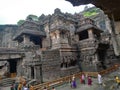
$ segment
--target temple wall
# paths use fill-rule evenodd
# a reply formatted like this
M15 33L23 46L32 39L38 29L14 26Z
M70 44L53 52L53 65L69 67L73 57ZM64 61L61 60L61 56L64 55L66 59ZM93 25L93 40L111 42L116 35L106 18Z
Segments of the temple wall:
M72 51L68 50L68 51L64 49L65 50L60 50L59 52L59 49L55 49L57 50L49 50L49 51L47 50L42 52L42 60L41 58L42 62L42 67L43 81L48 81L61 77L68 75L75 74L73 73L78 73L79 71L79 69L77 63L74 64L76 65L70 65L71 59L73 62L77 60L77 56L76 51ZM61 65L63 62L67 63L67 67L66 64L64 68L62 68Z
M0 46L2 47L6 47L13 48L14 47L15 49L16 45L16 41L14 41L12 40L14 35L16 34L18 27L17 25L1 25L0 28L0 39L1 41ZM2 29L2 27L3 27L3 28Z
M59 50L45 50L47 51L42 51L41 62L42 60L42 69L43 81L49 81L60 77L60 54Z
M80 53L81 66L83 71L93 71L91 72L99 71L98 66L99 62L100 64L98 56L98 51L97 53L98 49L97 51L99 44L98 46L99 42L94 36L93 31L91 28L89 31L88 29L88 38L86 39L81 40L78 42Z
M113 65L114 64L116 64L120 62L118 58L116 56L114 52L113 46L111 45L110 45L106 52L105 60L104 64L105 62L106 67L109 67Z
M77 56L77 51L76 50L72 50L68 48L69 49L64 48L66 49L62 49L60 53L61 57L61 61L60 64L62 65L63 64L65 65L61 66L61 77L62 76L73 75L71 74L77 73L81 70L79 70L78 61L79 63Z

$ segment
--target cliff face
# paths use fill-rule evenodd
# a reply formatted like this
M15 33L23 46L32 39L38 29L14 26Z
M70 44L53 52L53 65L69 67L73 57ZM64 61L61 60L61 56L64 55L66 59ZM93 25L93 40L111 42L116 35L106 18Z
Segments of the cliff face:
M90 18L95 21L96 25L104 31L106 32L110 32L111 30L110 21L107 16L108 15L104 14L104 12L100 9L96 7L92 7L90 8L86 6L84 10L84 11L81 12L81 14L85 17Z
M114 3L113 0L99 0L101 1L95 0L65 0L70 2L74 5L72 6L77 6L81 5L90 4L90 3L101 9L107 14L109 18L112 18L112 14L114 17L115 21L120 21L120 14L119 10L120 8L119 3L120 5L120 0L116 0Z
M12 40L13 37L16 33L18 29L18 26L16 25L0 25L0 40L1 44L0 42L0 47L9 47L7 48L14 47L16 43L16 42Z

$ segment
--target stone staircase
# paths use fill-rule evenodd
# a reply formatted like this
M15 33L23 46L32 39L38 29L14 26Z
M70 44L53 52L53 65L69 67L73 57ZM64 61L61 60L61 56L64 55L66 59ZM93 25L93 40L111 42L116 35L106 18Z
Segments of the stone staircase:
M0 87L4 87L11 86L13 83L14 85L15 79L11 78L7 78L5 79L0 80Z

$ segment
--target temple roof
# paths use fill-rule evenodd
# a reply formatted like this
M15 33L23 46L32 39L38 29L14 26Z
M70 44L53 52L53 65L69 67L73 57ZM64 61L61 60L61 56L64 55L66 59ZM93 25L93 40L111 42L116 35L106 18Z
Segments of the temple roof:
M35 36L40 37L38 36L42 37L40 36L46 36L45 32L42 30L41 29L39 23L31 20L26 20L24 23L19 26L19 31L16 35L16 36L13 37L13 40L22 40L22 36L24 35Z
M78 27L76 31L76 33L77 33L87 30L91 29L96 33L100 33L104 31L102 30L96 26L95 22L93 22L95 21L89 18L84 18L82 19L78 22Z
M73 5L74 6L82 5L87 4L91 4L89 3L93 4L97 7L101 9L107 14L109 18L112 18L112 14L114 17L115 21L119 21L120 19L120 0L114 0L116 1L110 0L65 0L71 2Z
M61 25L57 26L55 26L50 28L50 32L57 31L55 30L64 31L69 31L69 28L65 26Z
M93 32L99 32L99 33L103 32L101 29L94 25L88 24L86 25L84 25L80 27L75 31L77 32L81 32L85 30L92 29L95 31Z
M41 31L32 30L26 29L23 30L16 35L13 39L13 40L17 40L18 39L23 35L38 36L46 36L45 32Z

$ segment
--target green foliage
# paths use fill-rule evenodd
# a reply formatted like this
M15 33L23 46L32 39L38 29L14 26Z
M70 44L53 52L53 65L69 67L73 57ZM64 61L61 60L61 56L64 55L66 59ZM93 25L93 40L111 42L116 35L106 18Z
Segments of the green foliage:
M38 21L38 16L30 14L30 15L27 16L27 19L35 21Z
M89 17L97 15L99 13L100 9L93 7L95 8L90 8L84 11L83 10L83 14L85 17Z
M24 20L19 20L17 23L17 25L20 25L24 23L26 21Z

